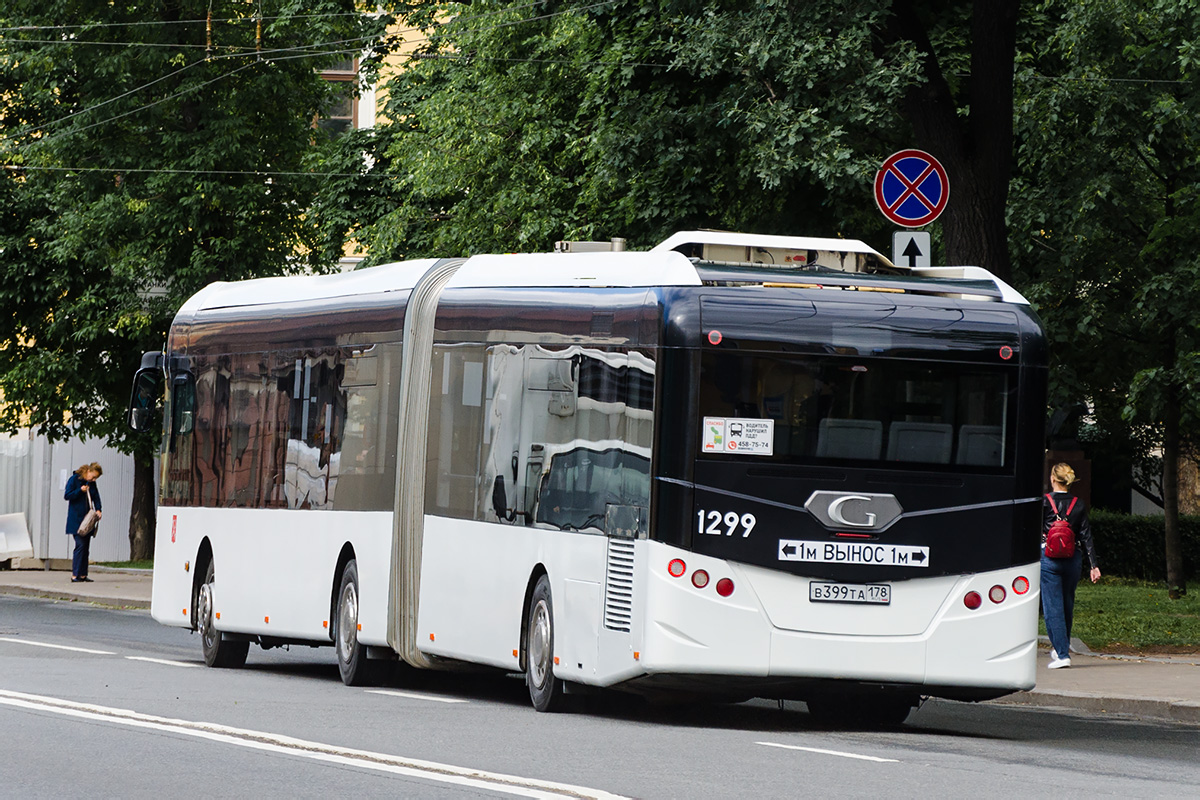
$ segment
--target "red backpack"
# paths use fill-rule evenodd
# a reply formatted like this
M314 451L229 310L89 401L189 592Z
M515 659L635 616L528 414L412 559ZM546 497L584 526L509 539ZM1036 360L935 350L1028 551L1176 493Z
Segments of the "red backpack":
M1069 506L1064 514L1060 514L1059 510L1050 494L1046 494L1056 518L1050 526L1047 533L1044 553L1049 558L1072 558L1075 553L1075 532L1071 526L1068 518L1078 498L1073 497Z

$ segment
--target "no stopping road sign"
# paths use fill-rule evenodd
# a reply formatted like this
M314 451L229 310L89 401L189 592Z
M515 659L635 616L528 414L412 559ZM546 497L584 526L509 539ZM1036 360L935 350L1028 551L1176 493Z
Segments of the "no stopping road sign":
M919 227L934 221L945 209L949 196L949 183L945 168L931 155L919 150L910 149L895 153L886 160L876 175L874 185L875 200L883 215L893 222L904 227Z

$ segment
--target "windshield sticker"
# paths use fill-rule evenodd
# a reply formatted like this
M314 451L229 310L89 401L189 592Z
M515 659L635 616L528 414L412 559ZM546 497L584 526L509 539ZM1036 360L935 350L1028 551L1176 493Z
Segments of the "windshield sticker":
M705 417L703 421L703 452L712 453L718 452L765 456L773 455L774 431L774 419L727 418Z

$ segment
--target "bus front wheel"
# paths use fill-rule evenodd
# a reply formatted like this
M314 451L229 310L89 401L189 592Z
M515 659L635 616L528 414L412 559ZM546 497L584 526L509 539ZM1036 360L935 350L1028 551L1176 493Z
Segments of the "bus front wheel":
M237 668L244 665L248 654L249 642L245 640L237 641L225 638L221 632L215 628L214 619L213 593L215 569L211 559L207 566L205 579L199 590L196 615L199 631L202 637L202 646L205 663L210 667L225 668Z
M340 677L346 686L362 686L367 681L368 663L365 646L357 639L359 607L358 579L356 561L350 560L344 568L341 578L334 620L334 636Z
M555 677L553 667L554 638L553 613L549 580L546 575L541 575L530 598L526 637L526 679L533 706L538 712L549 712L559 710L562 706L565 693L562 679Z

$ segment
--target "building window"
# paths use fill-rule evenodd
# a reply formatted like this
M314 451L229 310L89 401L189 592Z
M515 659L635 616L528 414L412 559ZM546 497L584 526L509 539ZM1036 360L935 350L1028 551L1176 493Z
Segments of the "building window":
M321 72L322 79L335 84L336 92L316 121L316 126L335 136L357 127L358 100L356 91L358 78L357 67L357 59L346 59Z

